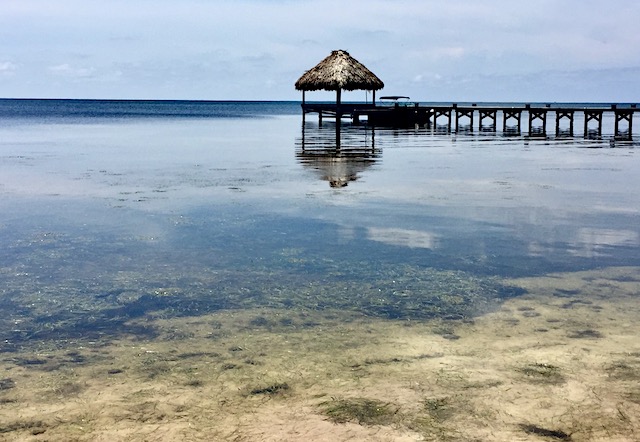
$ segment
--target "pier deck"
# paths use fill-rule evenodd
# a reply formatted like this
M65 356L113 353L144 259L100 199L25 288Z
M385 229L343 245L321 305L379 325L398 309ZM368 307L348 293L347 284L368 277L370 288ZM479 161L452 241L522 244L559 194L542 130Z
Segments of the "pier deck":
M307 113L317 113L320 124L324 118L342 119L347 117L355 124L365 123L372 126L403 127L435 127L450 131L472 131L476 128L482 131L496 131L499 116L502 122L502 130L506 132L523 133L522 118L525 114L527 123L526 129L529 136L547 136L547 117L555 117L555 136L575 136L574 120L577 113L584 115L583 133L585 137L593 135L602 136L602 123L604 114L612 114L615 122L614 136L619 139L631 139L633 128L633 114L639 110L636 104L574 104L570 105L562 104L520 104L495 106L483 105L460 105L453 103L448 105L434 104L406 104L384 105L343 103L339 105L327 103L302 103L303 119Z

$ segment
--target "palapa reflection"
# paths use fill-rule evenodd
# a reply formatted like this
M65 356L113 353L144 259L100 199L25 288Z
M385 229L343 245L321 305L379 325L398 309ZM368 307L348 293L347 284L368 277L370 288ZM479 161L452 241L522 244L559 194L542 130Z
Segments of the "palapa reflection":
M296 157L303 166L310 169L323 180L328 181L331 187L338 188L347 186L349 182L356 181L359 174L374 164L381 157L381 152L375 148L375 133L373 128L359 126L343 127L342 130L329 125L323 126L310 123L303 123L301 136L296 143Z

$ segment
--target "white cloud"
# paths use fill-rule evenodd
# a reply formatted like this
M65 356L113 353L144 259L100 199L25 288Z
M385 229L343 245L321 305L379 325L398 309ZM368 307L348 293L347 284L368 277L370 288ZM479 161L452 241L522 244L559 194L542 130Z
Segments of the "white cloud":
M457 47L444 47L434 48L433 55L437 58L454 58L452 59L460 58L464 56L466 52L464 48L459 46Z
M17 65L11 62L6 61L4 62L0 62L0 75L7 76L13 75L17 69Z
M81 68L73 67L65 62L64 64L49 67L48 69L51 73L62 76L66 77L77 78L88 78L93 76L95 70L92 68Z

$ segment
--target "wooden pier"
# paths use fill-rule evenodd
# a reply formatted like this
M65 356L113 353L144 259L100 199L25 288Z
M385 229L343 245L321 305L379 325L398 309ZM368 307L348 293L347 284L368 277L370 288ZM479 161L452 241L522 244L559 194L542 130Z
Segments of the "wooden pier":
M323 118L332 118L338 120L348 118L355 124L365 123L371 126L402 127L423 127L455 132L490 131L496 131L499 117L502 121L502 131L506 133L522 134L523 130L523 114L527 118L527 135L533 137L544 137L548 135L547 118L555 118L555 136L576 136L574 123L576 114L584 115L583 134L585 138L593 136L602 136L604 114L612 115L614 119L614 138L623 140L632 138L634 113L639 110L636 104L579 105L549 104L542 105L524 104L499 106L477 105L459 105L455 103L449 105L411 104L380 105L368 104L350 104L302 103L303 120L307 113L317 113L321 125Z

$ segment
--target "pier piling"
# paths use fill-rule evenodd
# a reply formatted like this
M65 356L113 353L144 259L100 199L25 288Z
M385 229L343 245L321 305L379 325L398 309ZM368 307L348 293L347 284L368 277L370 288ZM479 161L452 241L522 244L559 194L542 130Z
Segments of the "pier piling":
M483 120L487 119L491 120L491 125L487 127L492 131L496 131L497 109L478 109L479 117L479 129L480 131L484 130Z
M522 109L503 109L503 132L507 132L508 124L509 120L514 119L516 122L515 130L517 133L521 133L521 119Z
M596 130L597 136L602 136L602 123L604 110L592 110L584 109L584 134L585 138L589 136L589 122L594 120L597 124L597 128Z
M439 117L444 116L447 118L447 131L451 131L452 115L452 111L457 107L455 104L451 107L441 108L433 108L433 120L434 128L437 128L438 124L437 123Z
M619 139L632 139L632 128L634 108L626 109L621 109L616 106L618 105L612 105L612 109L614 110L615 120L614 138ZM627 131L625 131L620 128L620 123L625 121L627 122Z
M473 132L474 113L475 109L471 108L471 109L456 108L456 132L460 131L460 119L467 117L469 120L469 130Z
M557 109L556 112L556 136L560 136L562 134L561 125L561 121L565 118L569 120L568 136L573 136L574 132L574 109Z
M529 136L546 136L547 109L535 109L528 107L529 119L529 124L528 130ZM534 127L534 121L539 120L541 121L541 126Z

